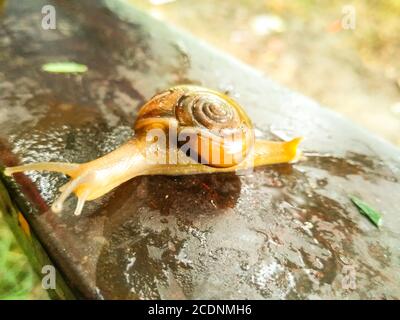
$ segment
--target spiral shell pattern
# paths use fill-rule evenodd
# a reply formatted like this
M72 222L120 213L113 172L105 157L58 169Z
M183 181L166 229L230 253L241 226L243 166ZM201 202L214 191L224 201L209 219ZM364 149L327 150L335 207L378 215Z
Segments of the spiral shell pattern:
M223 94L212 90L196 86L184 85L171 88L158 94L151 99L139 110L137 119L135 123L135 133L144 136L152 129L160 129L170 136L175 129L177 136L167 140L180 149L183 145L190 148L190 157L203 164L216 167L228 167L240 163L247 155L253 146L254 138L253 127L251 121L239 104ZM186 142L179 137L190 137ZM215 153L221 155L215 157Z
M201 126L208 129L217 129L236 128L240 123L240 118L236 110L232 106L227 103L227 101L216 95L206 92L200 93L197 92L193 93L188 93L182 96L178 102L175 110L177 118L180 123L188 126L193 125Z

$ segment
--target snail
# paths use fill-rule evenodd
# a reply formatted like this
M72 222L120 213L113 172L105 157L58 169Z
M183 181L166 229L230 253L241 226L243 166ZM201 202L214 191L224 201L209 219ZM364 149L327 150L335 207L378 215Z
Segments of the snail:
M85 202L97 199L131 178L142 175L181 175L223 172L231 172L263 165L294 162L298 160L300 153L298 146L302 138L295 138L290 141L282 142L255 139L252 122L241 107L230 98L216 91L196 86L175 86L157 94L141 107L134 125L135 134L132 139L113 151L97 159L84 163L40 162L5 168L5 174L9 176L15 173L34 170L41 171L53 171L65 174L71 178L60 190L61 194L52 204L52 212L60 212L66 199L71 193L75 193L78 199L74 214L81 214Z

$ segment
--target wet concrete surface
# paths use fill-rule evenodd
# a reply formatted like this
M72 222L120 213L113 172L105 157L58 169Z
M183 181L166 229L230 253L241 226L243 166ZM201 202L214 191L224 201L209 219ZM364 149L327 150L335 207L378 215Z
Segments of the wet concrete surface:
M57 11L57 30L41 29L41 9L45 1L7 1L0 17L0 159L4 165L42 161L86 162L113 150L133 134L131 129L138 107L156 92L177 84L194 83L225 92L241 103L255 123L258 135L273 138L304 136L305 157L299 163L258 168L246 175L222 174L174 177L148 176L135 178L98 200L87 203L81 217L73 216L76 199L70 198L60 216L51 212L49 206L58 194L57 190L67 179L60 174L31 172L3 180L57 267L78 298L177 299L195 298L214 299L374 298L383 299L400 298L400 151L335 114L321 108L311 100L280 87L256 71L188 36L166 26L118 1L50 1ZM71 60L87 65L90 71L80 75L47 74L39 69L46 62ZM382 212L384 225L378 230L350 204L349 195L357 195Z

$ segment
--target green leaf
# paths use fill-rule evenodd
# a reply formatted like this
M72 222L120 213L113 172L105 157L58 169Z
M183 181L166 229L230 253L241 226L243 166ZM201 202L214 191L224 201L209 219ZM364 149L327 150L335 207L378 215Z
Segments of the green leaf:
M379 227L380 226L382 222L382 218L380 213L374 209L372 208L366 203L362 200L354 196L350 196L351 201L353 202L358 209L360 213L369 218L370 221L375 224L375 226Z
M53 73L83 73L87 71L88 69L86 65L80 64L73 62L54 62L50 63L47 63L41 66L42 71Z

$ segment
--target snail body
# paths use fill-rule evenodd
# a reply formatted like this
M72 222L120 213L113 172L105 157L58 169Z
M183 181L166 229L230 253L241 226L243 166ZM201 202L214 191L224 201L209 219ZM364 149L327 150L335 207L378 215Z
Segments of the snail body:
M221 172L229 172L263 165L296 161L299 156L298 145L302 138L296 138L287 142L255 140L252 122L241 107L229 97L215 91L195 86L177 86L156 95L140 108L134 127L135 133L133 138L120 147L105 156L83 164L49 162L35 163L5 168L5 174L10 176L14 173L33 170L44 171L55 171L68 175L72 179L60 189L61 195L52 205L53 212L61 212L65 199L74 192L78 198L75 214L80 215L85 202L100 197L124 182L136 176L161 174L166 175L180 175ZM158 162L150 161L149 155L163 155L164 161Z

